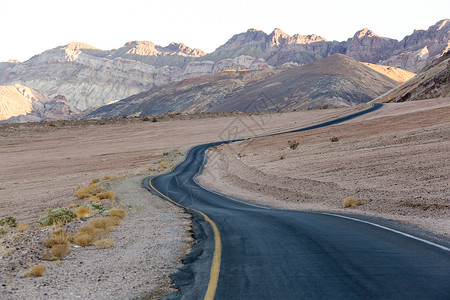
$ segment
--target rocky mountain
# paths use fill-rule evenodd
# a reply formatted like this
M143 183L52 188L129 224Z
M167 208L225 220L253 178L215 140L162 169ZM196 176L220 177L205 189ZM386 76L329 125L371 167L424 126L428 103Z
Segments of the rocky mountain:
M398 85L397 82L374 70L344 55L337 54L304 66L281 69L269 69L257 71L232 71L203 76L173 83L166 86L152 89L148 91L100 108L89 114L87 118L119 117L125 115L139 116L181 112L195 113L202 112L251 111L265 111L347 106L366 102Z
M317 35L289 35L276 28L270 35L255 29L250 29L246 32L234 36L226 43L218 48L212 53L199 58L201 60L205 59L214 60L244 55L248 55L264 59L269 65L276 66L291 62L301 65L338 53L344 54L359 61L396 67L416 73L426 65L450 49L450 19L440 21L426 30L415 30L411 35L407 36L401 41L380 36L367 28L357 31L353 37L344 42L329 41Z
M317 35L289 35L276 28L270 35L256 29L252 29L234 36L226 43L209 54L180 43L172 43L165 47L146 41L131 41L118 49L102 50L83 43L72 43L43 52L22 63L16 62L0 63L0 85L8 86L18 84L40 90L49 100L62 94L72 106L80 110L87 110L174 82L207 74L213 74L227 70L260 70L270 68L293 67L310 63L335 54L344 54L364 62L402 68L415 73L450 48L450 23L448 19L437 22L427 30L417 30L400 41L379 36L368 29L359 30L352 38L341 42L329 41Z
M226 70L255 69L269 68L265 62L251 57L243 56L216 62L209 61L189 63L182 68L165 66L159 68L144 62L161 57L191 58L202 53L198 50L188 48L179 44L172 44L165 48L142 42L132 42L119 49L111 51L104 51L86 44L74 43L52 49L35 56L23 63L13 65L3 71L0 75L0 85L12 85L17 83L37 89L51 99L58 95L64 95L75 108L82 110L107 104L150 89L156 86L163 86L170 82ZM141 57L138 61L136 57Z
M0 86L0 122L16 123L17 122L32 122L63 119L70 119L78 117L81 112L71 106L65 98L64 96L58 96L51 100L47 99L41 92L18 84L11 86Z
M367 66L380 73L398 82L398 83L402 83L416 76L416 74L402 69L389 66L380 65L362 62L363 65Z
M432 63L423 69L417 76L397 87L391 90L374 100L376 102L399 102L428 99L450 97L450 50L441 57L432 62Z

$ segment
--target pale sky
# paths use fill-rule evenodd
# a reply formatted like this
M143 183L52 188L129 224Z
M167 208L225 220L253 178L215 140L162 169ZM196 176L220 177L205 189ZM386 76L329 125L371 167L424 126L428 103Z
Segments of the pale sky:
M23 61L46 50L73 42L83 42L102 49L117 48L132 40L147 40L166 47L170 42L180 42L194 48L199 48L207 52L212 52L235 34L243 32L250 28L256 28L269 33L276 27L289 34L317 34L329 40L343 41L353 36L355 32L365 27L369 28L377 34L399 40L412 33L414 29L426 29L441 19L450 18L450 0L380 0L376 1L338 0L319 0L297 1L281 0L261 1L228 0L224 1L206 0L165 1L131 0L78 0L72 1L50 0L0 0L0 62L12 59Z

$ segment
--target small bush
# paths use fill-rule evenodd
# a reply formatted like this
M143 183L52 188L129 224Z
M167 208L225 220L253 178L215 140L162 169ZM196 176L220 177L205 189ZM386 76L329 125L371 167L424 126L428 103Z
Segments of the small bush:
M169 154L169 152L164 152L163 155L165 157L167 157Z
M151 121L153 122L157 122L158 121L156 117L153 117Z
M108 229L119 224L121 220L119 217L112 216L110 217L101 217L90 220L87 224L88 227L99 228L104 229Z
M24 232L29 230L29 225L25 224L19 224L18 223L17 228L19 232Z
M39 220L39 224L42 226L60 225L63 224L70 222L75 218L76 218L76 214L71 210L69 208L63 207L62 208L48 209L46 211L45 215L41 216Z
M107 175L105 176L104 176L103 180L108 180L112 179L112 176L108 175Z
M0 226L7 225L9 225L11 227L15 227L17 226L17 222L16 218L15 218L11 216L7 216L1 219L0 220Z
M39 277L43 276L44 273L46 268L45 267L44 265L40 264L39 265L35 265L30 267L30 268L25 274L26 277Z
M116 196L116 194L115 193L110 191L106 191L96 195L99 199L106 199L115 200Z
M91 184L95 184L100 182L100 181L97 177L95 180L94 178L91 182Z
M92 209L92 213L95 214L100 214L104 212L105 210L105 209L102 203L95 202L91 204Z
M86 233L76 233L74 236L74 243L80 246L84 247L88 246L92 244L96 238L96 237L97 236Z
M99 188L98 183L95 183L93 182L87 186L80 187L76 189L75 194L79 199L82 199L87 198L91 195L95 195L102 192L103 190L104 189L100 187Z
M343 200L343 207L346 208L350 207L355 208L358 206L362 205L366 203L365 201L359 200L356 197L350 196Z
M0 234L5 234L9 232L10 230L10 226L8 225L2 225L4 226L0 226Z
M279 159L281 160L285 159L285 156L283 155L281 155Z
M69 243L65 243L67 244L57 244L52 246L50 250L50 253L53 257L57 258L61 258L69 254L70 254L71 251Z
M77 208L76 212L76 216L77 218L88 217L91 215L91 209L89 207L83 206L81 206Z
M335 142L339 141L340 138L335 136L330 139L331 142Z
M147 116L146 116L142 118L142 121L150 121L149 117Z
M111 247L116 243L112 240L108 239L102 239L95 242L94 245L95 246L98 248L102 249Z
M294 140L290 141L290 139L288 142L290 149L294 150L298 147L299 143L299 142Z
M125 210L121 209L110 209L109 212L110 216L113 217L117 217L121 219L123 219L127 214Z
M162 161L160 164L161 168L166 169L169 165L170 164L166 161Z

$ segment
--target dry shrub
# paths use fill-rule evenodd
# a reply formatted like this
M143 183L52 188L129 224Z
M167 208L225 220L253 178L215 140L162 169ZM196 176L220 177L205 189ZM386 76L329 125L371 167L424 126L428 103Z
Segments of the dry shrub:
M18 224L17 228L19 232L24 232L29 230L29 225L27 224Z
M26 277L39 277L43 276L44 273L46 268L45 267L44 265L40 264L38 265L34 265L30 267L30 268L25 274Z
M81 206L77 208L76 213L77 218L85 217L89 217L91 214L91 209L89 207L83 206Z
M162 161L160 164L161 168L166 169L169 165L170 164L166 161Z
M97 179L93 179L91 182L91 184L94 184L99 183L100 180L96 178Z
M290 149L294 150L298 147L299 143L298 141L294 140L291 141L290 139L288 142Z
M58 259L59 260L56 260L54 261L55 265L60 266L64 263L62 261Z
M112 179L112 176L108 175L107 175L103 177L103 180L108 180Z
M100 199L106 199L115 200L116 195L115 193L110 191L105 191L107 192L103 192L95 196L98 197Z
M121 219L123 219L127 214L125 210L123 209L110 209L109 212L110 216L113 217L117 217Z
M98 186L98 183L92 183L87 186L80 187L76 189L75 193L78 198L81 199L87 198L91 195L95 195L102 192L103 190L102 188Z
M88 201L91 202L100 202L101 199L97 196L94 196L90 195Z
M356 197L350 196L343 200L343 207L346 208L350 207L355 208L360 205L362 205L366 203L365 201L359 200Z
M72 209L77 207L80 205L78 204L73 204L73 203L69 205L69 209L70 208Z
M73 238L74 243L78 245L83 247L91 245L96 241L99 236L105 236L109 233L109 229L114 226L118 225L120 222L120 218L116 217L101 217L90 220L87 225L80 228Z
M87 233L76 233L74 236L74 243L80 246L85 247L91 245L94 241L96 239L96 235L92 235Z
M50 250L50 254L54 257L59 258L61 258L69 254L71 251L69 243L65 243L67 244L57 244L52 246Z
M89 227L95 228L108 229L111 227L116 226L120 223L121 219L117 217L113 216L109 217L101 217L90 220L86 226Z
M96 241L94 244L96 247L102 249L111 247L116 243L112 240L108 239L103 239Z
M340 138L335 136L331 138L330 139L331 142L335 142L339 141Z
M43 258L48 260L52 260L56 258L61 258L67 255L71 252L70 247L70 242L72 238L61 226L52 231L50 238L44 240L44 244L51 249L43 253Z

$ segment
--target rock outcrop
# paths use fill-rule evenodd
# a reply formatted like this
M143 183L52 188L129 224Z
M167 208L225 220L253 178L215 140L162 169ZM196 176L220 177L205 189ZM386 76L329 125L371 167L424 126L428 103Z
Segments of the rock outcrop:
M419 100L450 97L450 50L441 57L437 59L427 66L413 78L399 86L391 90L374 100L376 102L399 102Z
M72 43L65 46L52 49L35 56L26 62L12 65L0 74L0 84L9 85L18 83L29 86L42 92L50 99L58 95L64 95L71 104L78 109L83 110L102 105L148 90L156 86L163 86L171 82L206 74L228 70L261 69L270 67L263 61L246 56L216 62L208 61L187 63L183 68L165 66L157 67L137 60L119 57L118 50L108 54L104 51L82 43ZM163 57L172 56L183 57L176 49L183 49L185 55L199 52L179 45L172 44L165 48L150 47L139 54L123 54L126 58L130 55L139 55L145 58L145 55L154 52L144 52L152 48ZM132 46L142 45L142 43L130 43L126 49Z
M271 111L307 108L314 108L348 106L366 102L399 84L393 80L362 64L344 55L337 54L304 66L288 68L269 69L256 71L230 71L188 79L183 81L172 83L164 87L154 88L148 91L100 108L89 114L87 118L119 117L124 115L133 116L138 116L182 112L192 113L207 112L248 111Z
M71 106L63 96L58 96L51 100L48 100L40 91L17 84L13 86L0 86L0 121L9 123L22 122L32 122L53 120L70 119L78 117L81 112Z

